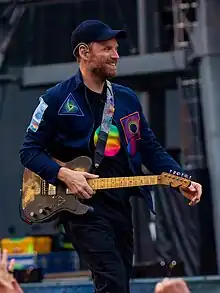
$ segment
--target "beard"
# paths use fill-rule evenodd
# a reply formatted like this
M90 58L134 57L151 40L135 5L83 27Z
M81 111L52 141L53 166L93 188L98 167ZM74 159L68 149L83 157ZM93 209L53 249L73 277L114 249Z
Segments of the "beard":
M117 73L117 67L112 65L111 66L111 62L107 63L106 61L105 63L101 62L100 63L96 62L96 64L90 64L93 66L90 66L90 71L95 75L100 78L104 79L109 79L115 77Z

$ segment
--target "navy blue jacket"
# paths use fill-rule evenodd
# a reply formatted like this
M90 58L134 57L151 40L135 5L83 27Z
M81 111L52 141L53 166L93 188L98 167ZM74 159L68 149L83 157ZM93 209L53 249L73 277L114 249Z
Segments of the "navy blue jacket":
M20 158L23 165L37 174L50 183L55 185L57 181L57 176L60 166L50 157L54 157L62 161L68 161L78 156L89 154L89 144L91 135L93 131L94 119L92 111L85 94L85 88L80 71L78 73L67 80L62 82L47 90L40 98L40 102L33 115L20 150ZM142 175L141 164L145 165L152 173L157 174L164 172L168 172L172 169L178 172L183 172L182 168L177 163L164 149L157 141L143 114L141 106L135 93L129 88L113 83L112 86L114 92L115 106L114 122L119 130L121 142L126 152L128 158L131 171L136 175ZM140 188L141 193L148 202L150 210L153 211L153 207L151 197L148 188Z

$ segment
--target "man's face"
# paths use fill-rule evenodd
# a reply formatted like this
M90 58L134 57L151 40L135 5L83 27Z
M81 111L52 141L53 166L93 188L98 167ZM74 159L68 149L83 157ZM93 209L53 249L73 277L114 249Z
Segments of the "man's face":
M115 76L117 71L117 63L119 58L118 51L118 44L115 38L110 40L98 42L95 42L90 45L90 50L88 55L87 66L88 70L92 71L95 74L105 79L106 78L111 78Z

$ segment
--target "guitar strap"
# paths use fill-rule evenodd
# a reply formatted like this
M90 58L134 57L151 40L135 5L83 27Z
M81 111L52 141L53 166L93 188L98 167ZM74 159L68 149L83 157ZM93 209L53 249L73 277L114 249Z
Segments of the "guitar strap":
M107 140L109 131L111 126L115 109L114 99L114 95L111 84L108 80L107 83L106 100L105 104L102 117L102 120L99 133L95 151L94 162L95 168L97 169L101 163L104 157L104 153Z

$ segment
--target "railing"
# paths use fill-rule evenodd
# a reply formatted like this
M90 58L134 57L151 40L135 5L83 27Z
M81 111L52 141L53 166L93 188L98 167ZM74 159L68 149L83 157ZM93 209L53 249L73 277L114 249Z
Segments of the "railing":
M25 293L51 293L49 292L58 293L71 293L75 292L80 293L91 293L93 288L92 281L77 281L71 280L65 281L58 280L54 282L45 282L38 284L27 284L23 286ZM185 279L190 288L191 293L220 293L220 276L214 276L212 277L207 277L185 278ZM138 280L134 280L131 282L132 292L135 293L153 293L155 285L160 279L140 279Z
M184 2L181 0L172 0L173 23L174 37L174 45L176 49L187 48L189 45L189 40L188 36L192 29L198 25L196 14L197 9L198 5L197 1L191 1L189 0Z

